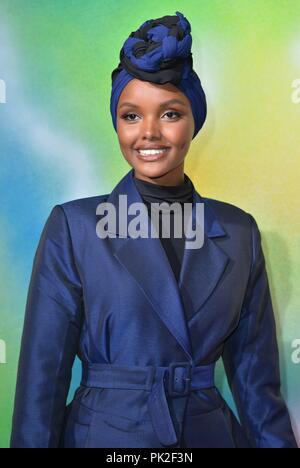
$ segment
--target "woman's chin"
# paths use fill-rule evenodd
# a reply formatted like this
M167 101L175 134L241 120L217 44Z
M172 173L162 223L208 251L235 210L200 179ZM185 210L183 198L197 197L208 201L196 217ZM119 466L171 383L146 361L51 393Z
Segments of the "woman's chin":
M137 166L133 167L135 171L135 175L141 175L147 177L156 178L160 177L164 175L168 172L172 170L172 168L168 168L168 166L153 162L154 163L148 163L142 166L141 168L140 164L137 168Z

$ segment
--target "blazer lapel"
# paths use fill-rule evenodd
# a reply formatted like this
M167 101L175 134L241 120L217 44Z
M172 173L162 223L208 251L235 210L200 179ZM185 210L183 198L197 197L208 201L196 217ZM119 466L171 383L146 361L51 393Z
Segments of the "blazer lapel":
M188 321L193 317L206 301L212 293L217 285L227 265L229 259L226 253L214 242L214 238L226 236L226 232L218 221L207 200L194 191L194 203L204 203L204 242L202 248L192 249L185 249L179 280L179 287L185 310ZM193 207L193 226L196 219L195 204Z
M120 200L119 195L127 195L127 207L136 202L144 203L134 183L134 170L132 169L116 186L107 199L107 203L111 203L116 207L117 220L115 229L109 229L110 236L108 238L112 248L113 254L134 279L157 314L188 356L189 360L193 361L193 352L189 332L188 321L210 295L215 287L227 264L228 258L222 250L214 244L210 237L225 235L225 232L214 216L209 207L206 214L206 204L204 209L205 215L205 238L204 245L198 249L185 249L179 284L177 282L170 265L166 254L159 238L147 237L149 238L133 238L126 234L119 224ZM192 214L194 224L196 220L195 203L205 203L205 199L202 199L194 190L194 200ZM130 219L128 214L128 226Z

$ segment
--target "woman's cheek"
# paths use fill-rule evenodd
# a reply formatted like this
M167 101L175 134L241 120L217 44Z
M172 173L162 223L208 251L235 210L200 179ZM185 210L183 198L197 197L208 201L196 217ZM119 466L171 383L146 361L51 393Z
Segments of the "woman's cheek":
M125 141L126 139L127 144L131 145L132 142L139 134L138 126L136 125L127 125L129 126L124 126L123 133L123 137Z

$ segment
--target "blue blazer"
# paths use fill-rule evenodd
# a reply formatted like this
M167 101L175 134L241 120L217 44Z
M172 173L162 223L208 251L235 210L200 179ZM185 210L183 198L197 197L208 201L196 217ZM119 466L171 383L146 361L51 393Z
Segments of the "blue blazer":
M203 248L185 250L179 283L175 278L159 238L135 238L122 235L117 224L105 240L96 235L96 226L100 218L96 211L100 202L112 202L119 213L119 194L127 195L128 203L143 202L134 182L134 172L131 168L110 194L74 200L54 207L44 227L35 256L28 294L18 373L11 440L11 447L55 448L110 447L261 447L297 448L286 406L281 395L275 323L258 227L252 215L230 204L202 197L195 190L193 194L193 220L195 220L195 203L204 203L205 235ZM234 415L214 384L214 363L222 357L237 407L240 421ZM82 380L70 404L66 405L73 363L77 354L82 362Z

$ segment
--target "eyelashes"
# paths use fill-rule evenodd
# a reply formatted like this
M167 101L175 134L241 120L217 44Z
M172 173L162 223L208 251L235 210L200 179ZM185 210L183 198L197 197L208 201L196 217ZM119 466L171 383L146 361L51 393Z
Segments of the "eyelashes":
M121 118L130 122L134 122L137 120L128 119L129 116L135 116L138 114L132 113L126 113L121 116ZM181 118L181 116L182 114L176 111L169 111L164 114L165 115L170 114L174 114L176 117L176 119L172 118L168 119L171 120L175 120Z

